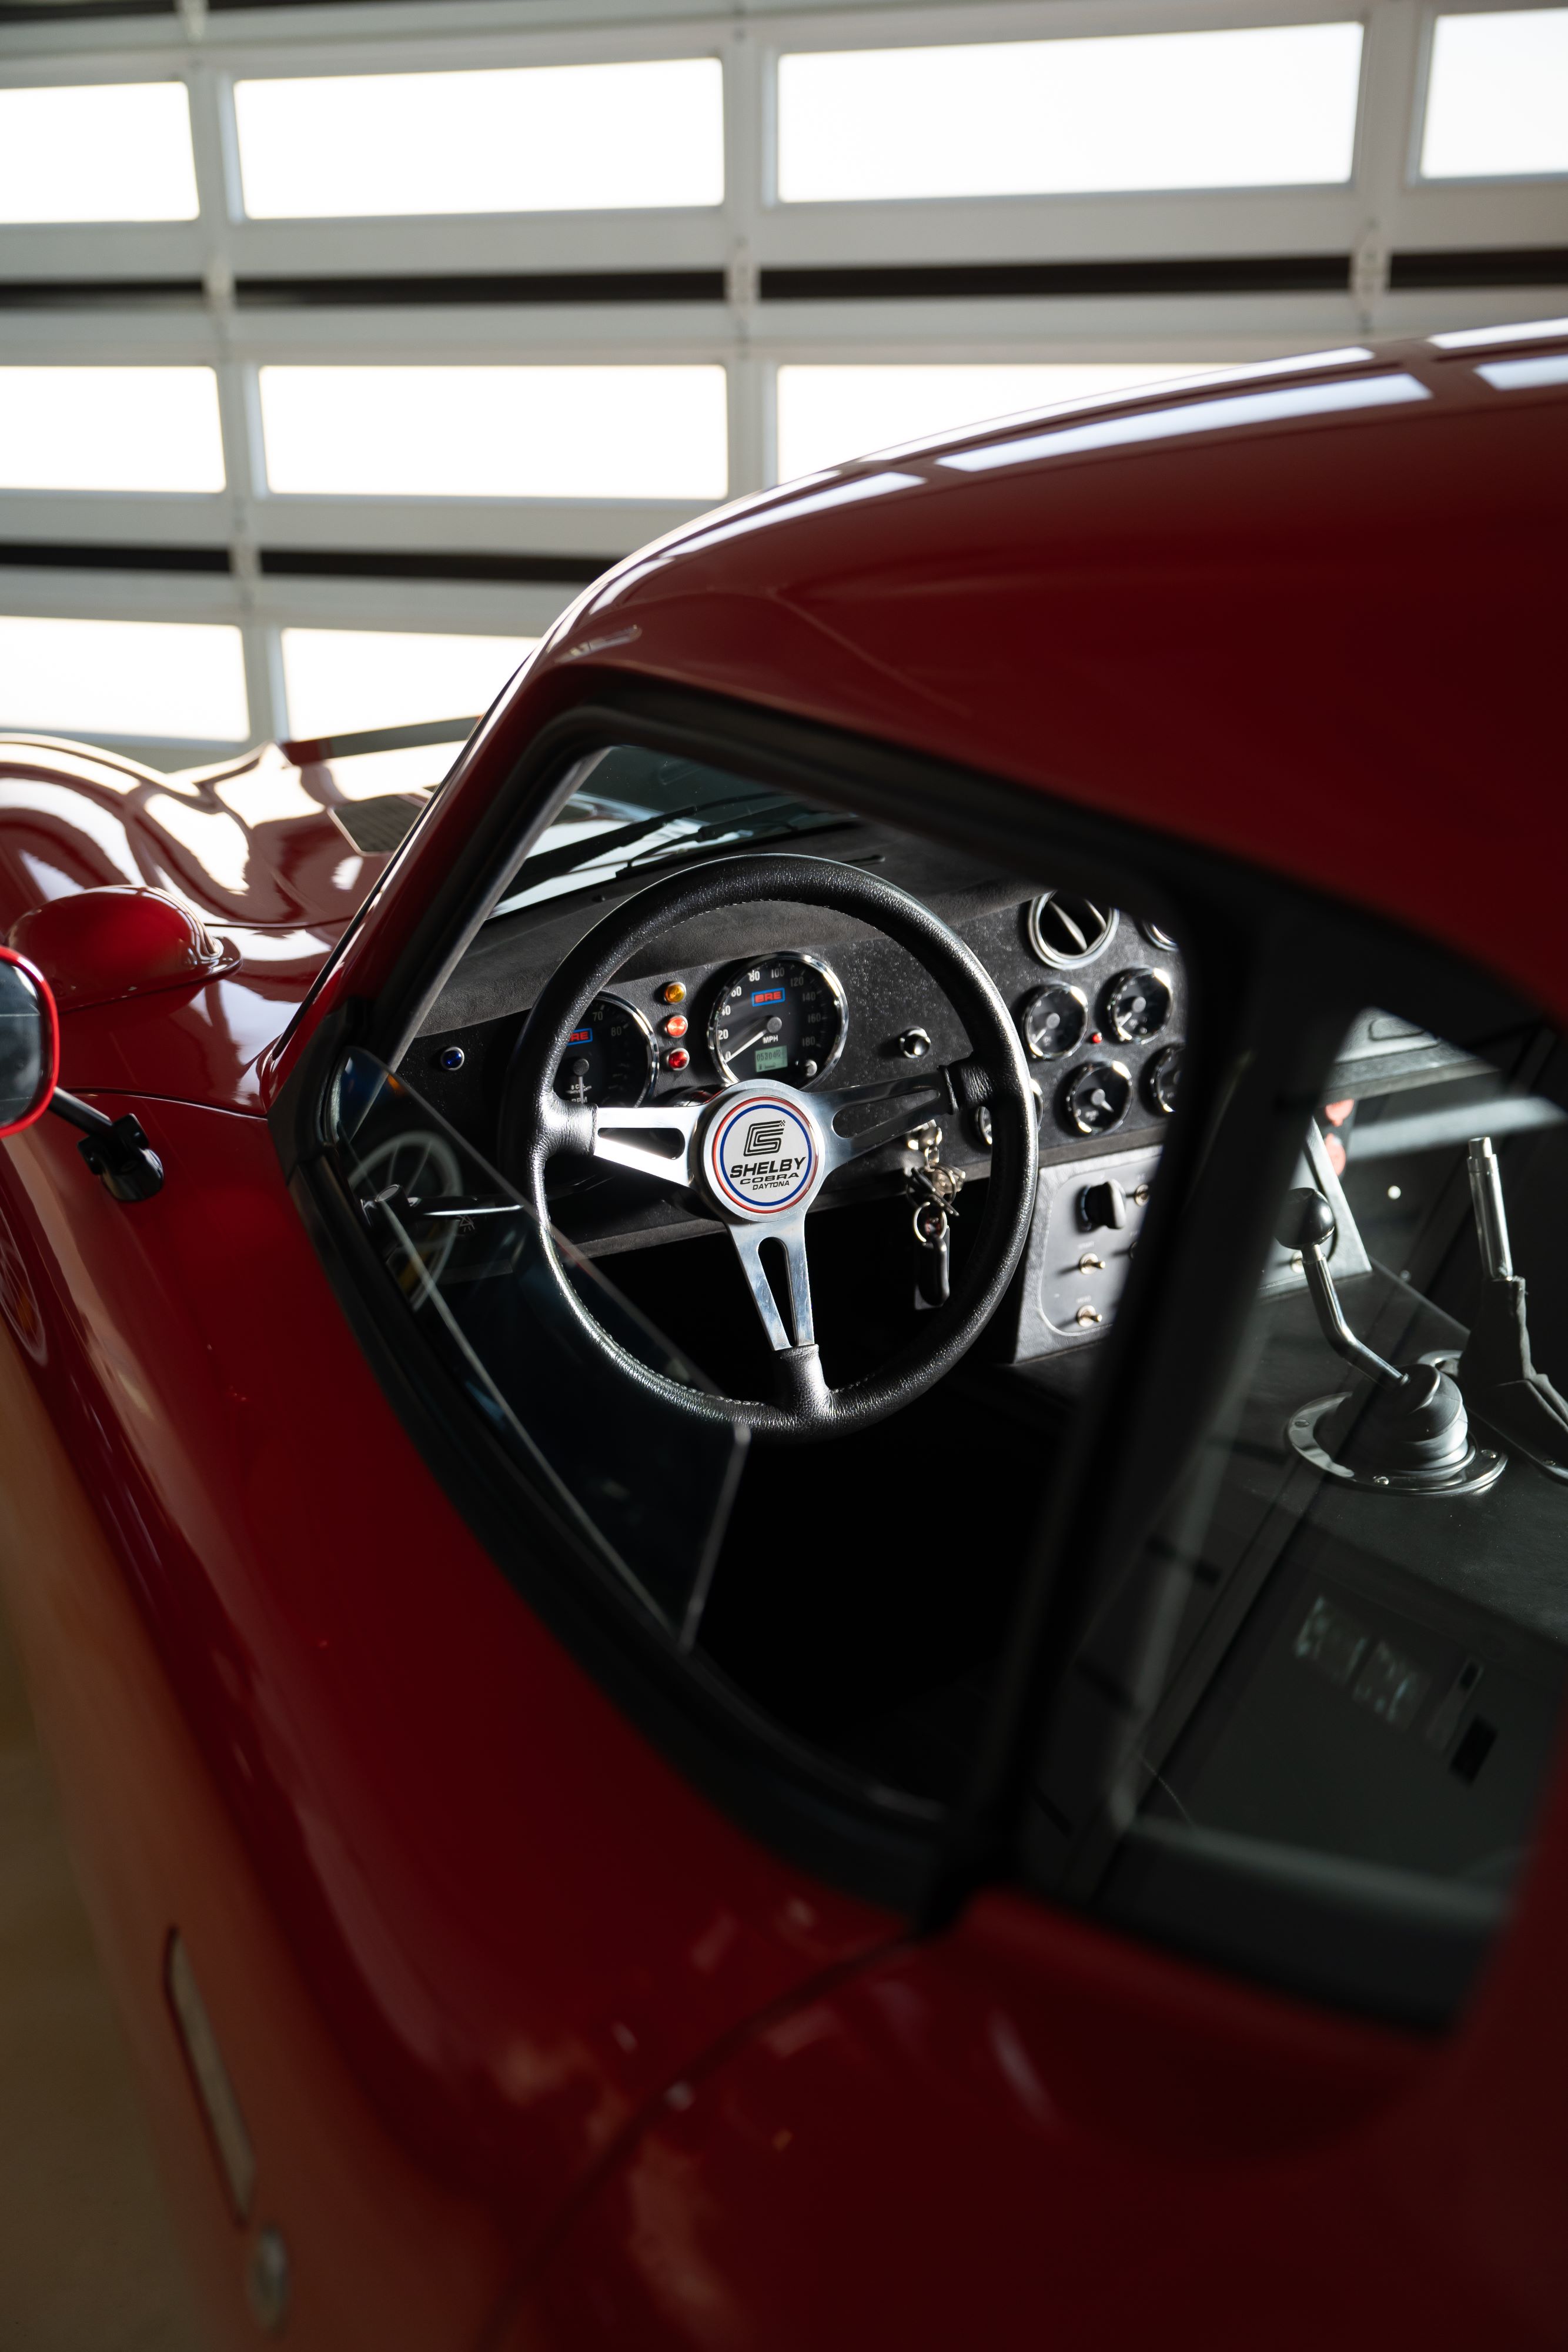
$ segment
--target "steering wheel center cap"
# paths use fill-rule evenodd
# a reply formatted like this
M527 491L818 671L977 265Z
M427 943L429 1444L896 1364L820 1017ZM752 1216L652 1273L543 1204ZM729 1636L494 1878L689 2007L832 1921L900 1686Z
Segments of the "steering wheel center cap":
M805 1209L823 1175L823 1154L820 1135L804 1102L789 1089L755 1086L727 1092L716 1107L702 1146L702 1169L706 1186L720 1209L732 1219L762 1220Z

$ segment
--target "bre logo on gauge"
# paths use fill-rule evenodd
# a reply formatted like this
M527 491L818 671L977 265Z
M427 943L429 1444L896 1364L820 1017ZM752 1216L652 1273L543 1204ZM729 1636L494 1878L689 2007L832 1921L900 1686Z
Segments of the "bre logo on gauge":
M738 1105L713 1129L707 1150L709 1180L722 1202L748 1215L767 1215L793 1207L810 1192L821 1166L818 1141L805 1116L777 1098L755 1099Z

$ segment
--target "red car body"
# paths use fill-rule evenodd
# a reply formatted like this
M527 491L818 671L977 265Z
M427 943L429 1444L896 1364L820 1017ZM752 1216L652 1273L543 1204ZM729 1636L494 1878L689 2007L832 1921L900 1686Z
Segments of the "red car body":
M857 2347L873 2344L1547 2345L1568 2338L1568 1786L1559 1773L1514 1921L1458 2027L1429 2040L1279 1997L1000 1888L931 1936L782 1860L681 1776L517 1597L410 1444L346 1319L287 1188L266 1114L332 1007L377 993L524 745L609 678L656 679L936 756L1299 881L1458 950L1568 1023L1562 565L1568 480L1568 381L1500 391L1467 349L1420 344L1119 403L1117 418L1399 371L1422 394L1391 406L1264 408L1221 429L1111 441L994 474L945 470L928 450L768 494L632 561L579 601L472 738L445 789L392 865L349 854L311 769L272 751L181 781L59 743L0 746L0 913L60 998L63 1084L104 1109L138 1115L168 1171L161 1194L128 1208L87 1175L67 1127L45 1118L0 1151L0 1490L6 1588L88 1895L214 2341L254 2341L245 2281L259 2232L282 2231L293 2277L287 2336L302 2346ZM236 2211L167 2006L164 1956L172 1931L188 1949L254 2151L255 2182ZM77 898L120 884L165 892L220 944L215 964L138 902Z

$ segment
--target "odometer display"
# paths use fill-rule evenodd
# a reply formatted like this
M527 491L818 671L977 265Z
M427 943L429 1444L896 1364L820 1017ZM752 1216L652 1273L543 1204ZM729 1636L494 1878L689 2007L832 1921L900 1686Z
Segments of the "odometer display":
M826 963L800 952L785 952L735 968L722 977L708 1024L707 1044L719 1075L727 1084L769 1077L795 1087L808 1087L831 1068L841 1052L847 1026L847 1010L841 985Z
M572 1032L557 1073L554 1090L564 1101L591 1106L626 1108L642 1104L650 1090L656 1067L656 1047L648 1024L635 1008L608 994L593 1000Z

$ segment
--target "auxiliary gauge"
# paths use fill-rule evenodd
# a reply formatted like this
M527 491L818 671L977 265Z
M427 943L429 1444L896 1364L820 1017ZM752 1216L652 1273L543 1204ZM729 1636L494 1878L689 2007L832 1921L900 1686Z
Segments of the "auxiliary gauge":
M847 1030L847 1004L841 983L825 961L803 952L790 950L733 968L721 977L707 1031L708 1049L726 1084L768 1078L803 1088L825 1076L840 1058Z
M556 1076L555 1092L570 1103L602 1107L628 1108L642 1105L651 1089L657 1066L657 1047L648 1023L636 1008L612 995L595 998L571 1033Z
M1072 1072L1066 1081L1060 1099L1063 1122L1083 1136L1096 1136L1113 1130L1126 1112L1133 1093L1130 1074L1122 1064L1090 1061Z
M1144 1085L1151 1108L1163 1116L1169 1117L1174 1113L1180 1074L1183 1048L1180 1044L1171 1044L1160 1049L1146 1064L1143 1074Z
M1032 1057L1048 1061L1057 1060L1074 1051L1082 1041L1088 1024L1088 1005L1081 990L1064 983L1039 989L1026 1000L1019 1017L1025 1045Z
M1103 1002L1106 1024L1119 1042L1134 1043L1153 1038L1166 1024L1172 1011L1172 992L1167 975L1155 970L1135 969L1118 973L1108 982Z

